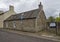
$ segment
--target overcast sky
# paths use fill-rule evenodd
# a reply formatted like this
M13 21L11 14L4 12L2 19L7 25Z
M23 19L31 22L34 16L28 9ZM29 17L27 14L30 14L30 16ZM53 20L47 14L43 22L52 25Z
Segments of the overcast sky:
M32 10L38 8L38 5L40 1L41 1L44 7L44 10L47 17L52 16L54 16L55 17L59 15L60 9L60 0L0 0L0 10L7 11L9 7L9 5L13 5L15 8L15 12L19 12L18 13L20 12Z

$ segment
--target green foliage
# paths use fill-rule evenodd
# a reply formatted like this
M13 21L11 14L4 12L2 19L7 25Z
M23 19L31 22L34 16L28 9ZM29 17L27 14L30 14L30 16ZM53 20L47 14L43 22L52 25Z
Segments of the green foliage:
M60 22L60 17L56 17L55 21L58 22Z
M56 19L52 16L51 15L48 19L49 22L54 22L55 20Z

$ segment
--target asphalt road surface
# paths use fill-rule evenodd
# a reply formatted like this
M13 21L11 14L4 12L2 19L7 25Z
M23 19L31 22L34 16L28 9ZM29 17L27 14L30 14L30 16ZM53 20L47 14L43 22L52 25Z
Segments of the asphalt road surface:
M41 38L37 38L29 36L23 35L18 34L5 31L0 30L0 42L56 42L58 41L54 41Z

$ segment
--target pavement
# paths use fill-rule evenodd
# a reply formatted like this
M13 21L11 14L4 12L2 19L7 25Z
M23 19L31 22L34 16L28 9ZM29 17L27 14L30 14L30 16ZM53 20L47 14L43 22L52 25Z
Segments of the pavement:
M46 35L39 35L35 33L32 33L19 31L10 30L2 29L2 31L4 31L17 34L27 36L37 38L44 39L41 41L44 42L43 40L48 40L46 41L53 42L51 41L56 42L60 42L60 37L56 36ZM0 31L1 31L1 30L0 29ZM35 42L35 41L34 40L34 42Z

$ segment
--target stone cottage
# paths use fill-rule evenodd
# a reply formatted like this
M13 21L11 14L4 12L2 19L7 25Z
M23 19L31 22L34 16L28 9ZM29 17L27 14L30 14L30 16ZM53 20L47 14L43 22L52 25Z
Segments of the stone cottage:
M37 32L45 28L46 26L46 18L43 8L43 6L40 1L39 7L40 8L29 11L21 13L14 15L12 15L4 21L4 28L8 28L21 30L24 31Z
M10 4L9 11L3 12L4 11L0 11L0 28L3 28L3 24L4 20L5 20L9 17L14 14L16 14L14 11L14 7L11 5Z

